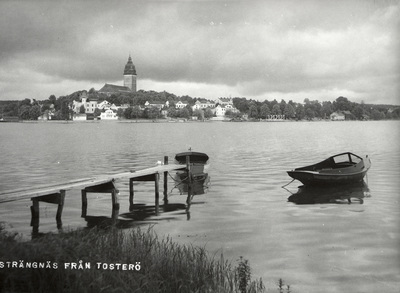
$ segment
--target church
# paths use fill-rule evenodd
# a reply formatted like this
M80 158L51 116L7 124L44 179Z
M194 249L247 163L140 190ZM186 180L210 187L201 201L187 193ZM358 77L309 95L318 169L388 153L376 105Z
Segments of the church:
M135 67L133 63L130 54L126 65L125 66L123 76L123 86L115 85L106 83L98 92L100 93L107 94L109 97L111 94L120 93L133 93L137 91L137 85L136 83L137 79L137 75Z

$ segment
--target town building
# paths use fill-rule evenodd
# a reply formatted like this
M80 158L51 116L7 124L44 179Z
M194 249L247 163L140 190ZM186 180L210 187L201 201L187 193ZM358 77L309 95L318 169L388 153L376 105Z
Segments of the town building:
M118 118L117 113L110 109L108 109L106 110L100 114L100 119L103 120L117 120Z
M229 104L223 105L220 104L215 107L215 114L217 117L221 117L225 116L226 112L229 110L234 113L239 112L233 105Z
M221 106L228 105L233 105L233 102L232 98L218 98L215 103L216 104L220 104Z
M333 121L344 121L345 119L345 115L341 112L334 112L330 115L330 119Z
M175 108L180 109L181 109L185 108L188 104L188 103L180 101L179 101L175 104Z
M200 99L195 102L195 105L191 108L194 110L198 109L202 109L211 108L211 109L215 108L215 103L204 99Z
M109 96L112 94L119 93L133 93L137 91L137 75L135 65L133 64L131 56L129 54L129 57L124 69L123 78L123 86L110 84L107 83L97 92L105 94Z
M81 101L73 101L72 108L73 112L79 115L81 107L83 106L85 110L84 114L93 114L95 110L97 107L98 102L97 99L91 98L89 99L86 91L83 91L80 97Z

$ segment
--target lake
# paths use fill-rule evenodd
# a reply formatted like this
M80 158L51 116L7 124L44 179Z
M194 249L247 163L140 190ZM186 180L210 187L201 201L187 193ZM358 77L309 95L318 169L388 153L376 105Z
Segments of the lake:
M203 246L218 259L221 254L235 264L241 255L250 262L253 277L262 278L269 292L276 292L278 278L291 285L292 292L397 292L400 285L400 211L399 207L400 191L400 121L293 122L227 123L220 122L172 123L100 122L0 123L0 191L47 183L51 183L152 167L166 155L172 162L174 154L190 149L206 153L210 156L209 181L204 194L195 196L188 212L185 208L186 196L174 187L174 181L169 179L169 208L162 211L159 216L154 216L154 183L135 183L135 203L138 210L136 216L129 212L128 182L117 181L120 192L120 214L121 226L152 225L159 236L169 235L176 242ZM296 181L282 188L292 180L285 171L321 161L329 156L346 151L371 158L372 166L365 179L367 186L339 192L315 203L306 202L300 205L287 199L297 193L300 182ZM90 226L111 217L111 199L109 194L88 194L88 218L81 218L81 199L79 190L67 192L62 220L64 229ZM31 236L30 213L31 200L0 204L0 217L7 230L21 233L27 238ZM40 232L58 232L55 221L56 205L40 203Z

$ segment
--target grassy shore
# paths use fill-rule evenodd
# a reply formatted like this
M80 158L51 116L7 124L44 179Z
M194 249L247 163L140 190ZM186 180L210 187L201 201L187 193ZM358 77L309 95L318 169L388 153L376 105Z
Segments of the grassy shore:
M12 235L4 231L0 231L0 292L7 292L191 292L266 292L261 280L251 280L251 271L247 260L240 258L235 266L221 257L217 259L208 255L204 248L200 248L188 245L178 245L169 238L159 239L151 229L144 231L137 229L123 231L112 228L104 230L93 228L45 236L26 242L18 242L18 235ZM281 283L276 292L284 292ZM289 288L285 288L285 292L289 292Z

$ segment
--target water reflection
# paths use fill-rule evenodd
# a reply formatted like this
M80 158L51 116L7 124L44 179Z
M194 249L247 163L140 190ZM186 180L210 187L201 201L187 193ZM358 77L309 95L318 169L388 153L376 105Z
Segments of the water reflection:
M353 203L362 204L364 203L364 198L370 196L369 189L367 185L364 181L354 184L335 186L300 186L297 192L291 195L287 200L296 204L349 204Z
M202 174L193 175L193 177L191 183L191 194L192 196L205 194L208 190L210 182L210 176L206 173L200 173ZM174 180L176 183L175 187L179 190L180 194L187 194L189 189L189 183L186 172L177 172L175 176Z

